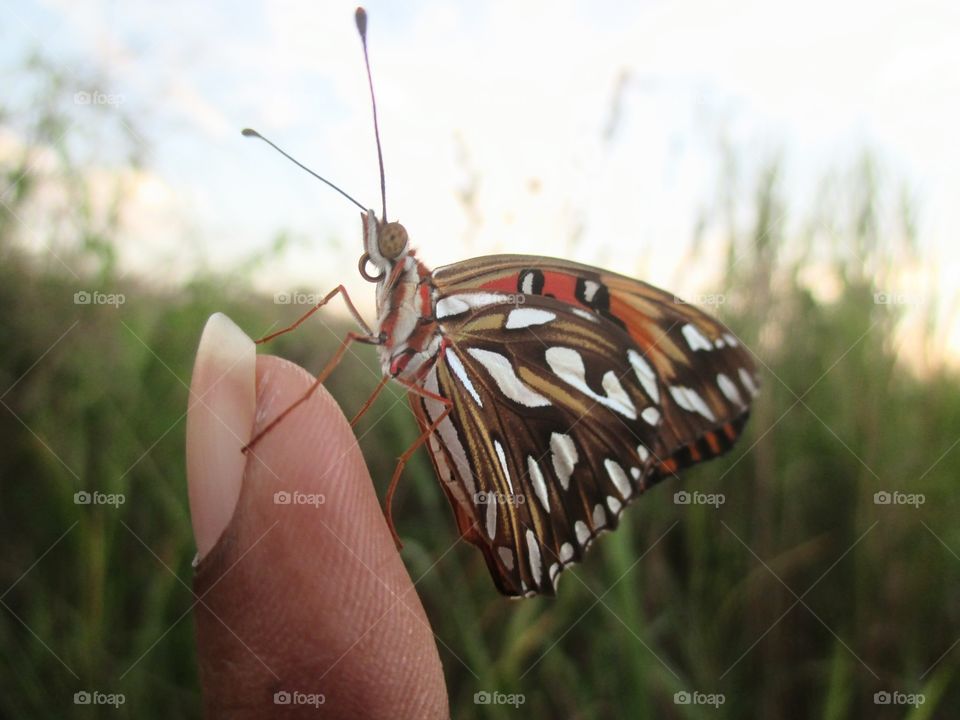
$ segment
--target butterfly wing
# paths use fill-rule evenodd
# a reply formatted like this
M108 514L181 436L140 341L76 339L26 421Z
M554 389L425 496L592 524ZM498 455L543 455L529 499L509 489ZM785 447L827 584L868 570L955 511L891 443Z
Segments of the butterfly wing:
M598 533L615 527L622 509L646 488L679 468L729 449L745 421L750 397L757 387L751 360L734 336L716 320L652 286L574 263L523 256L492 256L442 268L433 274L432 303L443 341L436 361L424 380L426 390L449 399L453 406L429 441L430 454L464 536L481 548L498 589L508 595L554 594L558 573L581 557ZM424 429L442 417L443 403L413 394L410 401Z

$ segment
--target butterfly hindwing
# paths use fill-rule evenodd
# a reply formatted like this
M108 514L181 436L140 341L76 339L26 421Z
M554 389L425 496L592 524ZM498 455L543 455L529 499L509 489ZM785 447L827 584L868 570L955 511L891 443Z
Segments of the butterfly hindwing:
M704 389L709 378L737 366L753 369L745 353L721 338L728 330L696 309L673 302L673 297L647 285L570 263L517 256L495 256L440 269L432 276L435 316L443 337L442 348L424 383L425 389L451 400L452 408L429 441L430 454L465 537L482 549L498 588L507 595L553 594L557 577L565 566L578 560L599 531L613 529L623 508L644 489L681 465L720 453L730 445L747 411L720 389ZM423 428L436 421L444 407L440 402L412 394L414 410ZM730 379L743 401L750 391L736 380ZM705 353L698 358L690 340ZM700 335L683 328L689 323ZM709 359L705 345L712 342Z
M652 403L627 359L626 333L610 333L597 322L571 314L564 303L544 297L533 306L514 307L499 303L475 309L447 330L445 346L423 387L452 401L450 416L442 420L429 447L438 473L455 505L461 532L483 550L497 585L508 594L553 593L556 577L564 566L579 559L598 531L615 528L620 511L644 488L643 480L650 475L654 455L647 446L656 441L656 423L642 414ZM414 409L424 427L440 418L444 405L433 399L413 395Z

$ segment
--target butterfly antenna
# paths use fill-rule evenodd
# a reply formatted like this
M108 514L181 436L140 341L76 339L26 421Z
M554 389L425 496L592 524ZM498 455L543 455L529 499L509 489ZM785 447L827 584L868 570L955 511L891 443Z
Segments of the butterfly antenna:
M370 91L379 166L382 204L382 222L387 222L386 211L385 182L385 176L381 142L379 132L376 103L368 54L366 33L367 23L367 15L363 7L358 7L355 14L356 25L361 38L368 81Z
M268 139L253 129L246 128L242 130L242 135L259 139L265 142L285 157L310 174L323 182L359 207L366 214L367 208L339 187L301 163Z

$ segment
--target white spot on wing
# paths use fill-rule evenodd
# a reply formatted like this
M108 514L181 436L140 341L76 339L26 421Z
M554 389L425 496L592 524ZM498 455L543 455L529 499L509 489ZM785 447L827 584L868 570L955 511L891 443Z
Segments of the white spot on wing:
M753 379L750 374L746 369L740 368L738 373L741 382L753 398L758 394L759 391Z
M591 312L578 307L574 307L570 309L574 314L584 319L597 323L599 322L598 316Z
M582 546L590 539L590 531L584 522L580 520L575 522L574 528L577 539L580 545Z
M588 303L592 303L595 296L600 287L598 282L591 280L586 280L584 284L584 300Z
M716 421L714 415L709 407L700 395L693 389L683 386L670 386L670 392L679 407L689 412L696 412L712 422Z
M504 450L500 442L495 439L494 444L495 450L497 455L505 478L509 489L509 494L513 497L514 491L506 457Z
M579 457L574 442L568 434L552 433L550 440L553 467L563 489L567 490L569 486L569 481Z
M470 305L464 300L456 296L450 296L442 298L436 302L435 309L435 314L438 319L451 316L455 316L466 312L470 309Z
M527 407L543 407L551 404L547 398L532 390L518 378L510 361L506 356L495 352L476 348L468 348L467 353L483 365L490 374L501 393L510 399Z
M502 562L507 569L511 571L514 569L514 555L512 550L508 547L500 546L497 549Z
M693 412L693 408L687 396L685 387L681 386L671 386L669 389L672 396L679 407L689 412Z
M601 528L606 526L607 520L605 511L602 505L598 504L594 508L592 516L593 524L595 529Z
M452 349L448 347L445 353L446 360L451 369L480 408L484 406L475 388L470 380L466 370L460 359Z
M717 376L717 384L724 396L733 403L743 406L743 402L741 398L739 390L735 384L728 376L720 372Z
M564 381L576 389L612 410L630 419L637 419L636 409L617 380L615 388L607 379L605 374L603 383L605 392L615 392L613 397L597 394L586 384L585 376L586 372L582 356L574 349L563 347L552 347L547 349L545 356L547 362L553 372Z
M628 358L638 379L648 396L652 399L654 403L659 403L659 389L656 377L652 369L642 355L633 349L628 349Z
M479 292L477 293L465 293L447 296L438 300L435 306L435 315L437 319L459 315L471 309L479 309L487 306L507 302L510 296L498 293Z
M559 556L561 562L566 563L572 559L574 555L574 550L573 546L568 542L566 542L561 545Z
M722 338L732 347L737 347L739 344L738 340L730 333L725 333Z
M660 411L651 406L642 411L641 416L648 424L655 426L659 422L660 416Z
M530 566L534 582L537 586L541 586L542 569L542 565L540 552L536 537L529 528L526 532L526 537Z
M625 407L630 407L633 413L633 417L636 418L636 410L630 398L625 391L616 374L611 370L604 374L602 381L602 387L607 396L612 401Z
M709 340L705 337L697 327L689 322L682 327L681 331L689 346L692 351L703 350L712 350L713 346Z
M717 422L714 414L706 402L695 390L688 388L687 391L695 410L705 418L712 422Z
M486 493L486 500L487 504L486 513L486 527L488 536L492 541L495 537L496 533L497 516L496 497L495 493Z
M510 311L505 324L505 329L520 329L535 325L542 325L556 319L555 313L536 308L518 308Z
M536 494L541 504L546 512L550 513L549 498L544 477L539 467L537 462L532 456L528 456L528 469L529 475Z
M637 446L637 453L639 458L644 464L649 456L649 452L644 445L641 444Z
M549 577L554 590L556 589L556 579L561 569L559 563L554 563L550 565L549 573Z
M439 424L436 431L443 445L453 460L456 470L466 487L468 495L472 498L476 492L476 487L473 475L466 454L455 427L448 415ZM430 398L424 398L424 404L428 417L435 423L446 407L440 402ZM433 368L428 374L424 384L425 389L435 394L439 393L436 368Z
M622 504L616 497L612 496L608 496L606 499L607 504L611 512L616 517L622 508Z
M631 493L631 486L624 470L615 460L609 459L605 459L604 465L608 475L622 497L629 497Z

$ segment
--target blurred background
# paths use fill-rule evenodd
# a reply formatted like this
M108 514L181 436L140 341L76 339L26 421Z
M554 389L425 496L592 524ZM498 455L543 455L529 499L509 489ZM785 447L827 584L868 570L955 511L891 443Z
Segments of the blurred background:
M720 315L755 352L764 383L745 436L729 456L693 469L646 495L562 582L559 598L508 602L495 593L479 551L456 542L456 525L422 451L408 467L395 506L404 554L438 638L454 717L675 718L946 718L960 709L960 534L955 493L960 465L960 415L957 224L960 219L960 73L960 11L951 3L689 2L369 4L369 36L384 146L389 215L403 221L428 265L504 251L567 257L646 279ZM0 469L5 550L0 561L0 715L7 717L198 717L199 703L189 589L194 555L184 477L184 424L193 354L205 319L224 310L254 337L294 319L319 295L343 281L367 317L374 311L371 287L356 274L361 228L356 208L263 145L239 136L251 125L369 206L380 208L376 152L353 4L342 2L159 4L49 1L6 5L0 39ZM398 456L418 433L407 405L383 398L357 428L381 496ZM351 325L335 304L269 350L318 371ZM327 383L350 416L377 383L376 357L361 349ZM722 504L681 504L680 489L723 496Z

